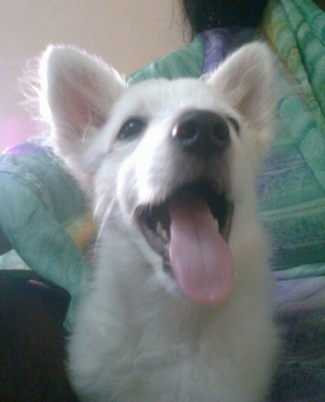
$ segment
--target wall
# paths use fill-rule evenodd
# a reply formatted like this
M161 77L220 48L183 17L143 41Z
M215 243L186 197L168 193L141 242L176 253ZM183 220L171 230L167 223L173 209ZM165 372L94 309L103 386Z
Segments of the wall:
M18 84L18 79L27 68L28 61L38 56L50 43L59 44L66 43L75 45L100 56L120 71L127 74L179 47L184 45L185 41L179 20L177 0L17 0L0 0L0 100L0 151L24 140L34 134L36 129L21 104L24 99Z

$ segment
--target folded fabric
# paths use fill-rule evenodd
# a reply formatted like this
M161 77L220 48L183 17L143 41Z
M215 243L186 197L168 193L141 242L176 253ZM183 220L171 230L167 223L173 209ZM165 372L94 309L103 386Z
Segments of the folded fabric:
M0 247L7 251L9 243L14 250L0 257L0 265L1 269L29 268L36 272L44 278L66 289L72 296L72 308L91 268L91 264L87 261L78 245L82 246L91 239L95 231L94 224L90 223L84 197L73 178L65 172L61 164L48 148L36 141L16 147L8 153L0 155L0 181L1 185L0 200L0 239L5 239L5 247ZM81 226L83 235L76 229ZM71 317L71 308L68 315L69 322Z

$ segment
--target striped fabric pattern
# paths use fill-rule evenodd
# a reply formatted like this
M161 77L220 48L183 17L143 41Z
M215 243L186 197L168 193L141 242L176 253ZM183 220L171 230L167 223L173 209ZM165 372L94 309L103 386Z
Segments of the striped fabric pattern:
M275 256L274 265L276 269L292 268L304 264L323 264L323 269L317 269L317 274L325 274L325 96L325 14L310 0L271 0L265 14L262 28L266 39L280 60L277 79L277 130L275 143L260 182L261 216L273 233ZM303 276L316 274L307 266Z

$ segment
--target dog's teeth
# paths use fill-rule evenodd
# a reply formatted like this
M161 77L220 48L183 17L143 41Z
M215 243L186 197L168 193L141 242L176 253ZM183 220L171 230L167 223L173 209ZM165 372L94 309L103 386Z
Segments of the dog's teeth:
M221 193L222 191L222 187L220 183L218 182L214 182L212 186L214 190L218 193Z
M159 236L165 241L166 241L167 243L168 239L167 233L163 226L159 221L157 224L156 231Z

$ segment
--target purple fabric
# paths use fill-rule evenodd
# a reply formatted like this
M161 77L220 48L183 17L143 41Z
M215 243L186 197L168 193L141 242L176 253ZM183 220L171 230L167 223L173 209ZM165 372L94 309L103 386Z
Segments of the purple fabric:
M232 27L234 28L221 28L205 31L199 35L204 42L205 48L205 53L202 72L204 74L217 67L220 62L227 57L228 54L233 52L237 48L257 37L256 29Z

